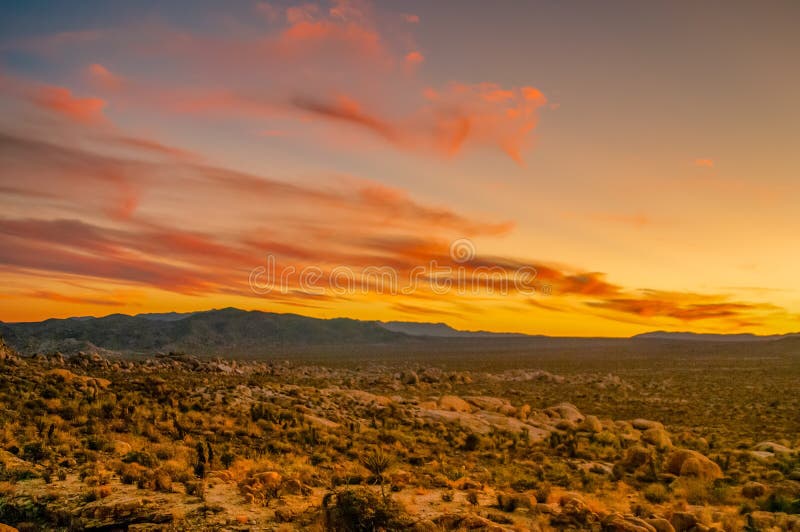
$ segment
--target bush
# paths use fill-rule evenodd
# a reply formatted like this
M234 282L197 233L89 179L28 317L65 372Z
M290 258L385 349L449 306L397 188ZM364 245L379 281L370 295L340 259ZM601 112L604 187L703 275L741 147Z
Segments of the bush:
M49 452L42 442L31 442L23 446L23 459L36 463L42 461L48 457L50 453Z
M536 488L535 493L535 498L538 503L546 503L551 491L549 484L543 484Z
M772 493L765 499L761 505L762 510L770 512L781 512L791 514L800 514L800 498L794 498L782 493Z
M348 489L340 492L327 494L323 500L324 516L326 529L335 532L364 532L382 529L391 530L402 528L406 525L401 507L393 500L380 497L370 491L363 489Z
M644 489L643 494L646 500L652 503L663 503L669 499L669 494L668 490L664 485L659 483L649 485Z
M157 457L150 453L145 451L131 451L122 458L122 461L126 463L136 463L146 467L153 467L157 465L158 461Z

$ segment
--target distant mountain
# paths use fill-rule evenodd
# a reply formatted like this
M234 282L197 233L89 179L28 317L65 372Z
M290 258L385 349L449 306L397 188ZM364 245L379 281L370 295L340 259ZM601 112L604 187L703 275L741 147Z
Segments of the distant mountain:
M634 339L673 340L687 341L740 342L759 342L779 340L796 336L800 336L800 333L794 333L779 335L766 335L762 336L749 333L741 334L713 334L703 333L681 332L654 331L633 336Z
M344 318L321 319L292 314L283 314L227 308L200 312L178 313L174 312L131 315L115 314L103 317L79 317L24 323L0 323L0 336L12 347L23 354L62 352L66 355L82 351L125 354L148 354L171 351L220 356L260 356L319 347L334 347L346 349L357 346L396 346L405 351L405 346L435 344L437 348L464 348L486 350L506 344L513 344L530 352L574 346L591 349L613 344L621 347L638 342L643 345L665 345L677 342L718 342L745 343L784 340L792 346L800 341L800 334L761 336L746 334L723 335L657 331L638 335L632 338L573 338L458 330L444 323L364 321Z
M63 347L72 352L77 344L92 345L104 349L129 353L145 353L161 351L183 351L195 353L256 352L274 351L285 346L298 346L394 343L414 340L407 335L391 331L373 322L341 318L325 320L292 314L281 314L228 308L219 310L182 314L173 313L130 316L121 314L115 314L100 318L56 319L27 323L0 323L0 334L9 344L22 353L28 354L58 351Z
M135 315L134 317L142 318L159 321L176 321L184 319L198 313L194 312L183 313L173 312L168 312L166 313L143 313Z
M447 338L507 338L511 337L522 338L529 336L521 333L499 333L483 331L468 331L458 330L444 323L411 322L401 321L390 321L386 322L376 322L382 327L390 331L406 334L412 336L417 336Z

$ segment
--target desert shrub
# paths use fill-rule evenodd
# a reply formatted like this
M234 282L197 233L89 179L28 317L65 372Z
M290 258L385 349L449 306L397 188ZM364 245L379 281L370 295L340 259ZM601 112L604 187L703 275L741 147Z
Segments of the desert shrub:
M86 439L86 448L92 451L106 451L111 450L113 446L112 442L108 439L102 436L97 435L93 435Z
M137 483L145 470L144 467L136 463L124 463L123 461L117 469L117 474L119 475L120 481L124 484L132 484Z
M361 489L348 489L340 492L327 494L323 500L324 516L326 530L334 532L364 532L383 529L392 530L403 528L407 524L401 507L393 500L378 496L369 490Z
M531 502L529 498L523 495L513 494L511 495L503 493L497 493L497 507L505 512L512 512L519 508L531 508Z
M524 492L536 488L539 484L536 480L528 478L519 478L514 480L510 484L511 488L518 492Z
M667 488L663 484L657 483L648 485L643 491L643 494L646 500L652 503L663 503L669 499L669 493Z
M800 498L790 496L783 493L772 493L759 505L761 509L770 512L782 512L792 514L800 514Z
M50 456L50 452L44 444L40 441L27 443L23 447L23 459L36 463L44 460Z
M462 449L466 451L475 451L481 444L481 439L476 433L471 433L466 436Z
M537 487L534 494L535 498L538 503L546 503L550 495L551 491L550 484L544 483Z
M185 483L186 494L191 496L195 496L203 500L205 499L205 482L201 480L196 480Z
M112 490L111 486L103 485L104 486L99 486L93 489L92 492L95 500L105 498L111 495Z
M234 454L226 451L221 455L220 459L223 466L226 469L230 468L236 458Z
M716 483L709 489L709 499L715 504L725 505L730 503L733 495L733 490L730 486L723 483Z
M146 451L131 451L122 458L123 463L136 463L146 467L153 467L158 464L158 460L156 456Z
M711 498L710 490L708 484L700 480L686 477L678 479L674 485L674 493L678 496L683 498L692 505L703 505L708 503Z

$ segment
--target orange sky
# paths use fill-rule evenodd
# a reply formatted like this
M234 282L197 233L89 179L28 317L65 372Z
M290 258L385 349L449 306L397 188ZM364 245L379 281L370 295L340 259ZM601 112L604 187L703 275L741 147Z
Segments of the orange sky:
M656 329L767 334L800 330L800 284L795 277L800 227L800 108L796 96L800 43L794 27L800 11L795 3L725 4L613 2L604 7L521 3L495 9L484 3L371 3L339 0L332 3L115 3L53 8L45 17L36 5L4 7L0 34L0 321L28 321L80 315L200 310L230 306L319 316L447 322L458 328L568 335L623 336Z

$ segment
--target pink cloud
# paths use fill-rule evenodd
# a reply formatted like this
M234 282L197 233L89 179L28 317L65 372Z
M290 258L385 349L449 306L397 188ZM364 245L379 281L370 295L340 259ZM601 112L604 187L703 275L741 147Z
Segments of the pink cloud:
M82 98L74 96L70 90L62 87L42 86L37 88L29 95L29 99L38 106L55 112L81 123L97 123L104 121L103 110L107 104L104 100L92 97Z

